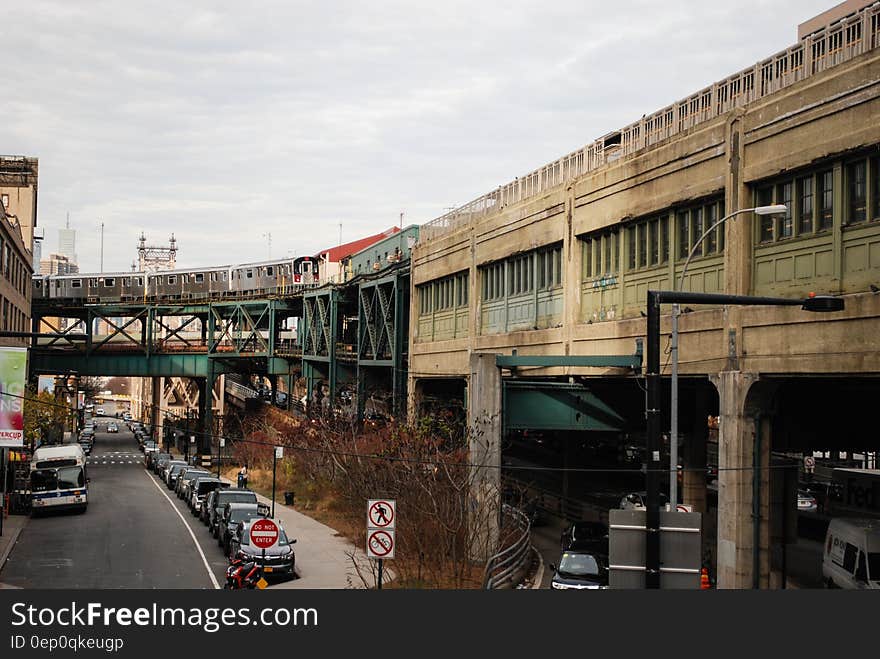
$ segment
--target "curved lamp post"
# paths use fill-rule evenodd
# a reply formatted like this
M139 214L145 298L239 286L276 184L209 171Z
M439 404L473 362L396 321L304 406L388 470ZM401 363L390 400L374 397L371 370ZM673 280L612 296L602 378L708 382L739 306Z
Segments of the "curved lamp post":
M678 321L680 314L680 305L676 303L672 306L670 351L671 371L670 452L670 472L669 495L670 510L675 511L678 503L678 485L677 481L678 451ZM787 213L788 209L786 205L778 204L737 210L713 223L695 242L690 251L678 279L678 285L673 284L673 291L682 291L689 264L706 237L728 220L740 214L749 213L754 213L758 215L775 215Z

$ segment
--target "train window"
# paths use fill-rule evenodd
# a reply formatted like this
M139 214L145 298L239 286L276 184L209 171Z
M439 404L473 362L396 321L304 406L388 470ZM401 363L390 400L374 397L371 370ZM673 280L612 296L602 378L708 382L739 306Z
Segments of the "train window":
M266 275L272 277L270 276L274 276L274 271L273 267L269 266L270 267L266 267Z
M307 273L311 272L311 262L309 261L304 261L302 264L302 273Z
M204 274L202 273L197 273L194 275L194 279L195 283L203 283L204 281Z
M222 280L225 281L227 280L227 271L226 273L225 271L221 273Z
M131 286L131 279L130 277L126 277L122 279L122 286L127 288Z
M105 287L114 287L115 285L115 278L104 278L103 283Z
M210 272L210 281L212 282L216 282L217 280L217 274L216 272L212 272L211 274Z
M253 271L251 270L247 270L246 273L246 277L248 278L252 278L253 276Z
M176 284L176 276L168 276L167 281L168 285L172 285Z
M181 277L182 283L185 284L189 281L189 275L185 274L184 273Z
M143 278L139 277L137 278L136 278L135 282L137 286L142 286L143 284Z
M82 281L78 279L74 279L76 280L71 280L71 287L74 288L81 288L82 286Z
M97 280L96 278L92 278L90 279L89 280L89 287L92 288L97 288Z
M39 280L34 280L34 284L35 288L41 288L41 286L42 282Z

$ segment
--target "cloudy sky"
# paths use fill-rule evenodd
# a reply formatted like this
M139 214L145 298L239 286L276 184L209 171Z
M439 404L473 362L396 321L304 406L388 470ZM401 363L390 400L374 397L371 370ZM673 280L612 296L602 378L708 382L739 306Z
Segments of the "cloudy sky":
M670 0L578 1L430 2L386 0L307 3L290 0L242 2L83 2L32 0L17 4L5 23L1 152L40 158L39 224L45 229L44 255L57 249L57 233L69 211L82 270L99 269L99 224L105 223L104 270L129 269L141 230L151 242L164 243L173 231L179 243L178 266L257 261L271 256L312 253L340 242L352 240L396 225L403 211L405 224L425 222L666 105L796 43L798 24L835 4L834 0Z

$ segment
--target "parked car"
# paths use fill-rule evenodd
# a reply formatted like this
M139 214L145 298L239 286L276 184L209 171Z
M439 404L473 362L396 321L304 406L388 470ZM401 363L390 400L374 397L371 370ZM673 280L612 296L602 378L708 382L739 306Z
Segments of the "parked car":
M608 526L599 522L580 521L570 524L561 534L561 550L589 550L604 555L608 555L609 533Z
M189 500L191 485L195 479L201 476L211 476L210 472L199 467L189 466L180 476L176 485L176 492L179 498L185 501Z
M166 478L166 483L169 489L174 490L178 476L189 465L184 461L173 461L169 466Z
M818 509L817 499L809 492L804 490L798 490L797 495L797 508L798 512L815 513Z
M118 433L118 427L116 423L110 423L107 428L107 432L110 433Z
M223 512L227 503L257 503L257 499L256 495L253 491L241 488L231 488L222 490L218 490L212 502L213 506L208 512L208 525L213 537L218 538L219 526Z
M581 550L570 550L562 552L558 566L554 564L549 565L554 572L551 582L551 589L608 589L608 564L604 556Z
M146 466L155 473L158 473L160 463L164 460L167 461L171 459L170 453L152 452L146 456L147 461Z
M96 412L97 416L105 416L105 412L103 408L98 408Z
M620 503L619 508L625 510L646 510L647 493L643 491L641 492L635 492L628 494L622 498ZM668 499L666 495L661 492L659 498L660 509L664 510L668 503Z
M253 520L248 520L239 525L230 543L229 556L230 560L238 559L255 562L262 569L264 578L277 576L291 578L295 577L295 555L293 547L297 539L289 539L280 523L276 520L279 530L278 543L264 551L250 544L250 527Z
M229 487L229 484L222 481L218 478L209 475L207 476L198 476L192 483L189 489L190 494L188 500L188 505L191 511L194 516L199 516L202 507L207 497L208 493L216 489Z
M256 503L226 503L219 525L217 539L223 550L225 555L229 556L230 544L231 540L236 531L239 524L248 520L265 517L268 512L265 508Z

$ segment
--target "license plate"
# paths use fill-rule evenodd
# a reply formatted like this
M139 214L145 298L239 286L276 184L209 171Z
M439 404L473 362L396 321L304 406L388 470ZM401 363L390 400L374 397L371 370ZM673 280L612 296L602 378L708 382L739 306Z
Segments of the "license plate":
M268 567L264 567L264 572L273 572L273 567L267 566Z

